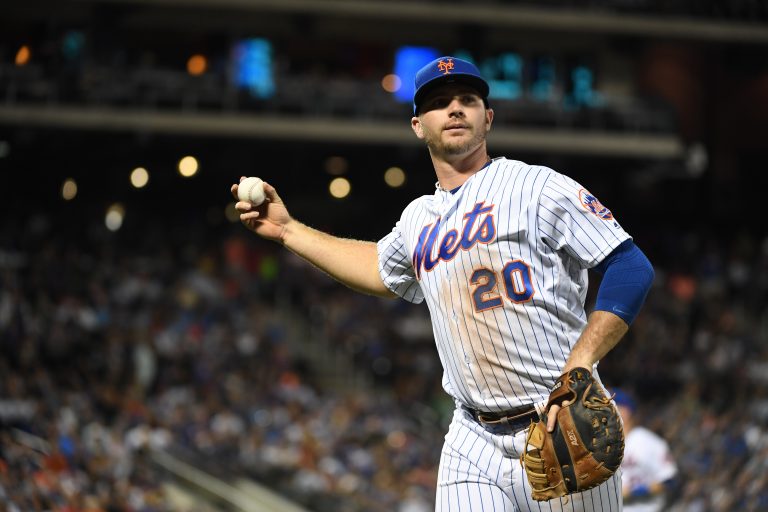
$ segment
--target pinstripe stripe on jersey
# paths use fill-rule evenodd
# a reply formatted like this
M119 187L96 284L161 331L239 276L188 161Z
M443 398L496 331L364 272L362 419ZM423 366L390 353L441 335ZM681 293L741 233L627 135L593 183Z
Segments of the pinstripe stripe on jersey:
M525 245L521 235L521 230L512 228L513 222L526 213L523 207L525 202L524 195L524 189L517 181L524 182L533 174L534 191L540 179L545 179L546 175L541 168L529 168L519 172L515 179L515 186L512 190L516 190L519 196L512 204L518 206L517 211L511 211L508 217L509 221L508 233L518 233L516 242L520 247ZM528 339L524 337L523 341L530 351L537 350L541 359L544 363L544 370L548 371L549 375L559 372L558 361L563 360L562 349L560 353L560 358L555 357L553 350L553 345L547 337L547 332L538 333L534 330L533 335L534 348L528 347ZM543 273L535 272L533 278L537 285L537 289L546 290ZM520 255L526 257L528 261L535 261L532 256L533 246L528 245L528 255ZM539 382L544 382L546 378L541 369L536 367ZM538 393L547 394L549 387L545 389L536 389ZM541 320L541 313L540 308L536 308L539 322ZM551 359L547 359L544 353L545 350L549 350ZM513 250L512 244L508 242L508 252ZM523 330L522 322L518 319L518 327ZM545 337L546 344L541 343L540 337ZM542 300L542 297L534 297L533 301ZM535 220L529 217L528 224ZM533 215L537 212L533 211L529 215ZM526 314L530 316L530 312L526 310ZM557 331L553 332L557 339Z
M588 270L629 237L612 217L595 215L580 202L581 185L547 168L498 158L488 167L472 176L454 195L439 189L431 196L423 196L407 206L392 232L378 242L380 273L387 287L411 302L427 301L437 348L444 370L443 387L460 404L486 411L500 411L544 400L586 323L585 303ZM564 499L541 503L530 499L530 489L518 457L524 445L524 431L515 436L488 433L462 410L457 408L442 451L435 508L441 512L485 511L525 511L618 512L622 506L617 475L600 487ZM504 268L511 261L525 262L520 268L530 269L530 300L519 304L506 296ZM480 227L492 221L495 237L484 243L470 243ZM492 297L478 296L479 283L470 280L480 268ZM590 197L588 205L599 213L596 200ZM413 254L419 245L424 253ZM492 210L478 215L492 204Z
M570 244L565 246L574 249L580 246L581 250L569 251L572 255L584 263L585 267L590 268L605 257L615 247L618 240L622 241L629 237L620 238L617 232L602 229L606 223L618 225L617 221L605 221L592 214L584 215L582 211L586 211L578 201L578 191L583 188L576 182L562 175L552 176L542 195L542 208L549 212L555 220L553 227L566 227L558 235ZM574 210L582 215L574 216ZM553 240L559 238L550 234ZM592 247L586 247L591 241ZM550 201L551 205L547 204L546 200ZM575 232L577 228L581 233Z
M488 433L464 411L459 410L454 415L441 456L436 497L436 511L441 512L464 512L470 510L492 510L502 512L523 511L558 512L619 512L621 508L621 474L617 473L601 486L560 499L543 502L534 501L530 496L530 487L519 460L519 455L525 444L525 430L503 435Z
M459 283L463 276L469 276L476 267L494 268L492 261L482 262L483 252L476 251L468 254L454 267L455 275L454 282ZM483 326L478 324L477 316L460 315L464 329L463 339L475 341L483 337L481 330ZM496 368L491 367L489 372L482 372L473 367L473 373L476 379L482 380L486 389L501 388L500 378ZM478 343L469 342L474 361L482 359L489 360L488 351L494 351L494 355L498 360L496 349L492 344ZM469 204L476 204L480 198L477 194L471 195L472 189L463 187L458 193L456 204L464 203ZM473 299L459 290L457 294L462 304L462 310L467 311L471 308L474 309L474 305L469 303ZM489 177L489 173L481 173L480 178L480 185L484 184L485 180ZM491 373L492 379L485 373ZM486 336L491 336L489 331ZM477 334L474 337L472 331Z
M621 476L619 472L601 486L557 500L539 502L530 498L530 486L518 459L525 442L525 430L503 435L489 433L463 411L457 411L450 426L440 461L437 492L435 502L437 512L463 512L469 510L491 510L503 512L531 511L550 512L558 511L573 512L619 512L621 508Z
M388 287L405 298L418 303L426 297L432 319L436 342L445 371L444 385L450 394L472 407L487 410L503 410L545 398L586 320L583 304L586 294L586 268L596 263L628 236L615 221L607 221L590 212L580 203L578 183L547 168L530 166L520 162L498 159L487 168L471 177L454 195L441 190L413 201L406 209L392 232L379 242L381 274ZM446 261L437 256L443 237L450 231L471 235L485 218L479 218L466 230L467 213L477 204L491 205L496 237L488 244L476 244L467 250L460 248ZM531 278L535 290L529 304L515 304L505 298L501 271L506 263L519 258L532 269ZM495 296L501 297L503 306L475 312L469 277L479 267L496 276ZM417 281L413 261L420 262L413 254L424 227L438 225L431 242L430 263ZM560 258L559 249L575 256L574 262Z
M528 382L532 381L527 367L522 370L528 375L508 375L507 380L509 387L513 392L513 396L506 396L506 403L499 403L499 397L496 397L495 408L499 410L508 410L514 407L524 400L516 390L526 388L526 379ZM504 330L502 324L505 324L512 339L511 345L517 354L517 360L522 359L520 352L520 344L515 338L514 329L509 325L510 320L508 316L503 314L503 310L490 312L500 333ZM491 190L498 189L497 182L504 177L504 173L490 174L492 173L484 173L483 178L475 187L469 187L477 189L476 196L472 201L477 201L483 190ZM512 364L512 356L511 347L508 347L505 354ZM495 175L498 179L486 185L486 179ZM514 405L508 400L513 397L517 399L518 404ZM519 381L517 385L513 385L510 381L511 377ZM501 187L502 196L507 190L507 185ZM503 265L505 261L501 260L498 264ZM489 266L493 267L493 263L489 261ZM499 315L503 317L502 322L499 319ZM508 184L510 180L505 180Z

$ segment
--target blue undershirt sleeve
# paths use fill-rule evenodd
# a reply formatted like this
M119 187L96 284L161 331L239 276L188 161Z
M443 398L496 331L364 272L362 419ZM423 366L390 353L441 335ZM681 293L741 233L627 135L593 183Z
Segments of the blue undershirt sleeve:
M604 276L597 293L595 310L607 311L617 315L629 325L634 321L646 297L654 278L654 271L650 262L642 251L630 239L621 244L593 269Z

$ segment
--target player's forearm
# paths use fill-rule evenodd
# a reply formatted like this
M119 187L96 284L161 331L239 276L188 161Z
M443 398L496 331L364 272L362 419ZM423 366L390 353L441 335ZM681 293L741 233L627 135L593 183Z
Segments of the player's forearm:
M649 497L661 496L668 492L664 482L654 482L648 485L624 486L622 493L627 503L628 503L645 499Z
M587 325L573 348L563 371L567 371L573 368L582 367L591 370L594 364L608 353L620 340L626 333L629 327L627 323L615 314L604 311L595 311L590 315Z
M285 247L331 276L338 281L353 289L365 293L385 297L396 297L385 285L378 272L378 258L377 247L375 243L336 237L312 228L293 219L283 230L282 242Z

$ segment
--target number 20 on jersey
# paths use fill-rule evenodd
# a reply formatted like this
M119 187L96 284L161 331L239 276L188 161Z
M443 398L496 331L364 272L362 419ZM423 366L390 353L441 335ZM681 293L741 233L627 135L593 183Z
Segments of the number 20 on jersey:
M521 303L528 302L534 295L530 268L523 260L514 260L505 264L500 273L484 267L476 269L470 277L470 283L473 287L471 294L475 310L479 312L503 306L503 302L498 283L501 280L506 298L514 303Z

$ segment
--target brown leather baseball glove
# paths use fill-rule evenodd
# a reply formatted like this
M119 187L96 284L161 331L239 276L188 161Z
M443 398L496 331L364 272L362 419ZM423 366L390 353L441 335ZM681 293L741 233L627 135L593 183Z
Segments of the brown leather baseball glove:
M553 387L542 419L529 427L527 435L527 445L521 456L521 461L531 486L533 500L544 501L586 490L601 484L611 477L621 464L624 448L624 435L620 416L617 409L586 368L575 368L561 375ZM547 413L554 404L563 406L557 413L556 427L552 433L547 432Z

